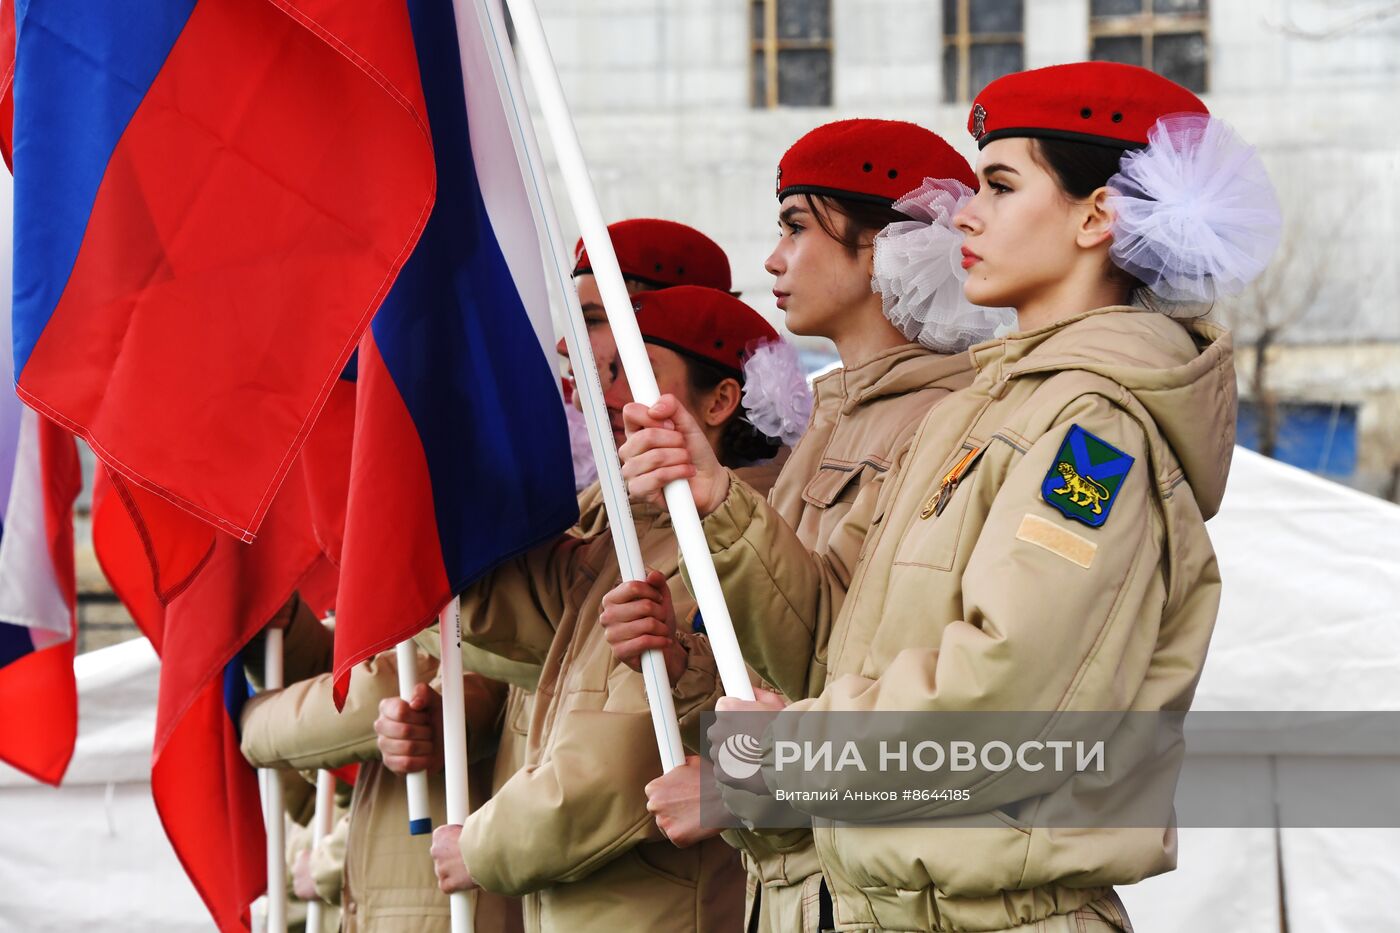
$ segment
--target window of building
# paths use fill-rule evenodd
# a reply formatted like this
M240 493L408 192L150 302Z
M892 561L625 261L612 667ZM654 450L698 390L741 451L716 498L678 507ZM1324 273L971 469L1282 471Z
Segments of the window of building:
M1207 0L1091 0L1090 11L1091 57L1096 60L1114 61L1146 67L1198 93L1206 92L1208 79L1208 15Z
M1009 73L1022 70L1024 66L1024 0L943 0L943 101L950 103L970 101L980 90L992 81Z
M751 98L753 107L768 108L783 106L826 107L832 104L832 31L831 0L751 0Z

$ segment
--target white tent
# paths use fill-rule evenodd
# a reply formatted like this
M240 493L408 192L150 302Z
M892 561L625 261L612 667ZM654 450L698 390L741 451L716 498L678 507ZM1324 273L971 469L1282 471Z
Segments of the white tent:
M1400 709L1400 527L1400 509L1239 449L1222 513L1209 524L1226 583L1221 615L1195 707L1214 710L1323 710ZM62 790L47 789L0 765L0 930L207 930L212 925L168 846L150 801L149 760L153 729L158 662L143 639L78 657L81 739ZM1400 889L1400 830L1283 830L1183 829L1179 870L1121 891L1138 933L1278 933L1285 904L1291 929L1319 933L1368 933L1400 929L1394 918L1381 914L1384 892ZM1280 900L1279 852L1286 896ZM1280 758L1274 766L1285 769L1299 764Z
M74 757L60 789L42 785L0 764L0 930L36 933L78 930L165 931L202 931L214 928L209 916L172 851L153 806L149 781L159 662L146 639L138 639L77 657L75 666L79 688L80 728Z
M1195 710L1285 711L1400 710L1400 508L1237 447L1222 512L1208 525L1220 562L1224 588L1219 620L1194 706ZM1400 930L1400 922L1376 894L1400 889L1400 829L1198 829L1180 830L1179 869L1121 891L1137 933L1279 933L1284 909L1290 930L1312 933L1364 933ZM1279 779L1311 764L1295 756L1274 759ZM1260 758L1256 766L1268 770L1269 760Z

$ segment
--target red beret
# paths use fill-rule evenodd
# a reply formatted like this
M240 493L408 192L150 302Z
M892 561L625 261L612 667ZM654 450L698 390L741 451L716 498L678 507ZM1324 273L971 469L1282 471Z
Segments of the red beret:
M1009 74L990 83L976 96L967 126L980 148L995 139L1011 137L1036 137L1102 144L1122 148L1140 148L1148 144L1148 130L1163 116L1179 113L1210 113L1194 93L1147 69L1125 64L1095 61L1060 65Z
M702 286L729 291L732 285L729 261L719 245L699 231L684 224L660 219L640 218L610 224L608 230L623 276L657 288L685 284ZM575 248L576 262L573 275L591 274L593 270L581 238Z
M739 374L751 351L759 344L780 339L775 329L747 304L725 291L695 286L680 286L633 295L637 323L645 341L712 364Z
M849 119L823 125L802 136L780 159L777 177L777 199L800 193L827 195L887 205L922 185L924 178L953 179L975 189L977 181L968 161L937 134L910 122L871 119Z

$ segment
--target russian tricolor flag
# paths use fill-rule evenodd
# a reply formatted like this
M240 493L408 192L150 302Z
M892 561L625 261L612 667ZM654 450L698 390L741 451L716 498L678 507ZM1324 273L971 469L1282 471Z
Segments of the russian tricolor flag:
M41 781L58 784L71 758L77 731L77 697L72 665L74 653L75 597L72 509L82 481L73 437L23 406L10 389L12 382L8 354L0 354L0 499L0 759ZM0 340L8 336L9 320L4 298L0 296ZM9 217L9 190L0 193L0 224Z
M14 352L19 395L34 408L82 437L115 473L227 532L251 541L360 336L412 251L434 201L434 163L405 0L20 0L14 5L13 168L15 177ZM8 38L9 23L0 28L0 55ZM0 60L0 92L10 70Z
M576 515L571 459L552 351L540 242L491 52L511 54L505 35L485 35L469 1L394 0L21 0L17 7L14 162L17 183L15 353L21 394L90 441L111 472L110 493L94 504L94 544L110 579L163 657L152 790L171 841L221 929L241 929L250 898L261 890L261 835L251 774L239 758L226 689L228 664L288 595L338 552L337 672L419 630L461 589L502 560L570 526ZM330 493L335 451L349 432L336 427L323 445L311 434L348 403L355 415L346 494ZM352 393L337 381L358 341L357 380ZM298 451L325 466L287 483Z
M77 697L73 669L75 622L75 586L73 560L73 502L82 484L73 436L25 408L16 427L12 422L0 429L0 488L9 492L0 515L0 676L0 759L40 781L58 785L71 758L77 733Z
M353 665L428 626L451 598L496 564L568 528L577 517L571 456L558 379L550 364L555 355L540 239L507 108L521 106L492 71L492 54L512 55L507 38L484 28L473 0L436 0L409 0L409 8L437 166L438 199L421 240L360 345L350 494L336 608L336 673L342 689Z

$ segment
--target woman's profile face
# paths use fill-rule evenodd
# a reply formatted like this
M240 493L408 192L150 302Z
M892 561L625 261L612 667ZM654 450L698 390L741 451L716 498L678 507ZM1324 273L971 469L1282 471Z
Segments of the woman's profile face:
M775 277L774 290L778 306L784 312L786 327L795 334L835 338L843 325L854 319L853 311L871 298L871 252L868 248L854 255L822 229L811 210L825 210L821 204L812 204L804 194L787 196L779 205L778 222L780 234L777 246L765 262L765 269ZM847 221L843 216L832 214L830 220L837 230Z
M1062 281L1082 253L1076 240L1082 212L1060 186L1055 176L1034 157L1031 139L1009 138L992 141L982 150L976 167L980 185L977 193L954 219L965 235L963 266L969 274L963 289L969 301L980 306L1021 308Z

